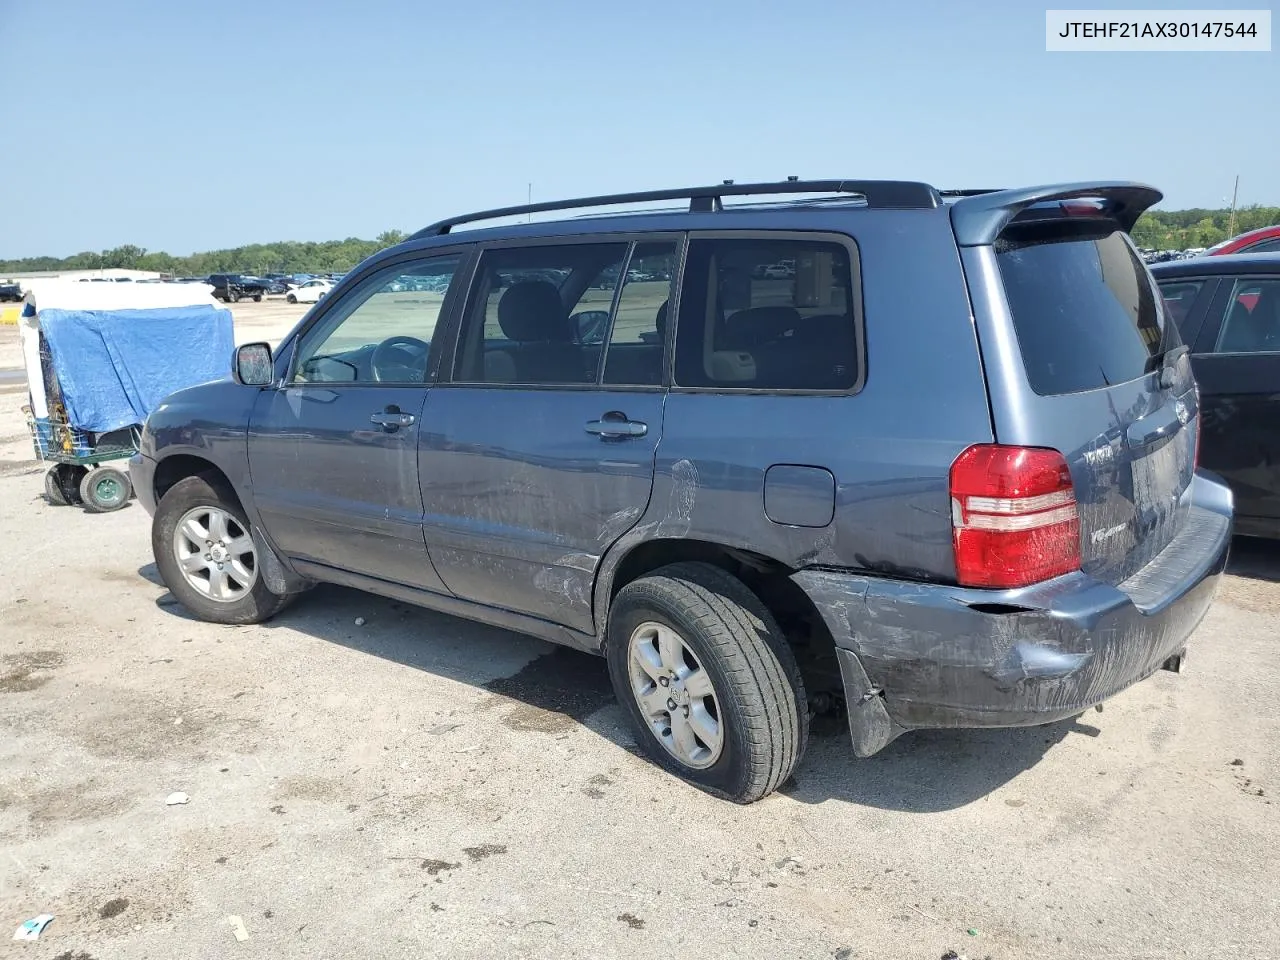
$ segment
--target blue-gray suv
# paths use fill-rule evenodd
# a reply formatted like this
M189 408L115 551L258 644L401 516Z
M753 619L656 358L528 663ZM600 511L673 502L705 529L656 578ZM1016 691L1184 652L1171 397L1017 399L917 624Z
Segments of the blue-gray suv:
M1232 529L1232 497L1221 481L1197 469L1198 397L1186 349L1128 232L1160 193L1138 183L1084 183L999 191L940 191L922 182L790 180L596 197L487 211L434 224L355 268L279 343L240 346L230 379L177 392L150 416L131 470L138 497L154 515L153 550L161 576L180 602L203 620L233 624L265 620L318 581L351 586L604 655L617 697L651 758L714 795L746 803L774 792L800 762L814 710L843 705L856 755L870 756L911 728L1036 725L1074 716L1164 667L1176 671L1224 571ZM608 214L454 230L484 220L605 206ZM618 205L674 200L679 208L619 213Z

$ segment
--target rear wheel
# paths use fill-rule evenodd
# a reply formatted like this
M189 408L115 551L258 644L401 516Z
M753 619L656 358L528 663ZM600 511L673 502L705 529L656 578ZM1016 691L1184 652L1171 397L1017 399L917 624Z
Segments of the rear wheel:
M80 497L86 510L92 513L104 513L121 509L128 501L132 494L132 488L128 476L122 471L114 467L101 466L84 474L79 485Z
M702 563L681 563L665 567L625 586L614 601L609 620L607 655L613 688L636 732L641 746L657 764L709 793L739 803L751 803L770 794L790 776L802 756L807 738L808 716L803 685L793 655L770 612L742 582L721 569Z
M262 294L257 294L252 297L254 302L261 302L263 298Z
M180 481L167 491L157 506L152 532L153 552L158 569L166 585L183 606L204 621L228 624L257 623L272 617L286 606L292 598L271 593L260 574L258 553L245 515L234 495L224 485L197 475Z

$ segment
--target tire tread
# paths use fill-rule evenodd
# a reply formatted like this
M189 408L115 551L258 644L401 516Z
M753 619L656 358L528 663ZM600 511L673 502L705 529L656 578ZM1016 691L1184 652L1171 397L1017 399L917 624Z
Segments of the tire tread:
M765 605L742 581L718 567L698 562L681 562L661 568L625 587L629 603L643 602L647 597L676 609L689 624L695 625L704 640L710 644L723 672L728 675L742 720L742 737L746 744L745 775L731 792L703 785L708 791L740 803L751 803L773 792L788 779L801 759L808 732L808 716L802 680L792 651Z

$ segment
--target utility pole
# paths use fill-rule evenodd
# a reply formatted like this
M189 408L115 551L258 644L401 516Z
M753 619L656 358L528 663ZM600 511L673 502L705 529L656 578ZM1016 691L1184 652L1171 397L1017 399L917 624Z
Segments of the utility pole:
M1231 207L1227 232L1227 240L1235 236L1236 209L1239 179L1238 173L1235 178L1235 184L1233 190L1232 202Z

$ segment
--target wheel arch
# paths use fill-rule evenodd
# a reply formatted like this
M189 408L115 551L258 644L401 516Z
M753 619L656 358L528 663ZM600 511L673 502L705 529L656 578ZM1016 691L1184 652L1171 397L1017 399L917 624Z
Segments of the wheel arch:
M704 539L680 538L654 538L640 541L621 550L615 561L604 568L597 586L596 607L598 629L603 653L608 641L608 618L618 592L628 584L662 567L681 562L701 562L720 568L738 578L761 600L777 622L795 655L814 707L822 711L834 706L843 689L832 635L813 602L792 577L797 569L777 559L742 547Z
M243 509L244 504L228 475L212 461L199 455L187 453L175 453L160 460L157 464L153 479L153 489L156 503L177 483L192 476L204 476L211 482L223 485Z

